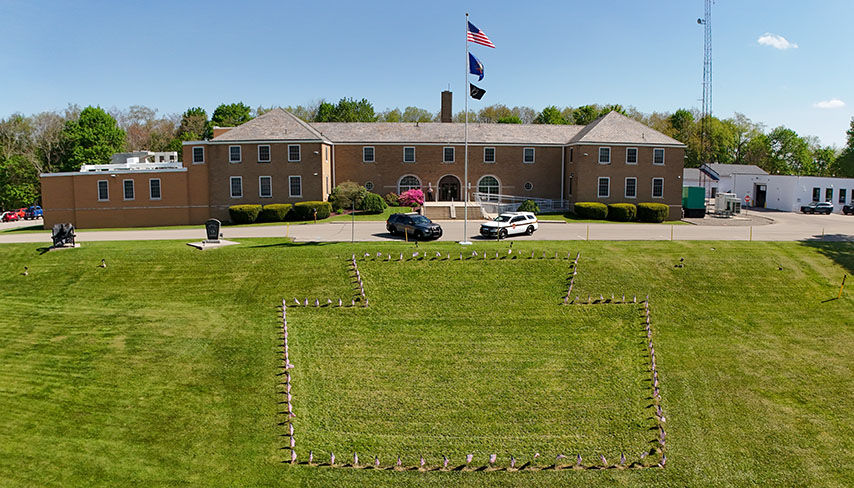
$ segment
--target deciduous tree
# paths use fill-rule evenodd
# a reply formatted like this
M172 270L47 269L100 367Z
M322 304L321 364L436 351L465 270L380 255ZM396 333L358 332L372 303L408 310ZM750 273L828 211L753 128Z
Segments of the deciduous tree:
M125 133L117 124L115 119L99 107L89 106L82 110L78 119L67 121L62 133L63 144L66 150L60 164L62 171L77 171L82 164L108 163L112 155L123 150L125 141Z

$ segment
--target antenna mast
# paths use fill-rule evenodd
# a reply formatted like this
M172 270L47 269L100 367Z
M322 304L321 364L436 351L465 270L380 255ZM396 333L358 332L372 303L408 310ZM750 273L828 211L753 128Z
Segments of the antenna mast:
M702 90L703 94L702 107L701 132L701 153L700 155L701 163L708 163L710 138L709 132L712 113L712 40L711 17L712 4L713 0L704 0L705 6L704 18L697 20L698 24L704 25L704 51L703 74Z

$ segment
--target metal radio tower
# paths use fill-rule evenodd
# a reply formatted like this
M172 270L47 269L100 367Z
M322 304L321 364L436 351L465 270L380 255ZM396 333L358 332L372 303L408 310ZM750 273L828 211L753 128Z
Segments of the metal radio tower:
M704 26L704 51L703 74L702 90L703 94L702 107L701 132L701 163L710 162L705 160L708 158L709 130L710 121L712 114L712 40L711 17L712 0L705 0L705 13L704 18L697 19L697 23Z

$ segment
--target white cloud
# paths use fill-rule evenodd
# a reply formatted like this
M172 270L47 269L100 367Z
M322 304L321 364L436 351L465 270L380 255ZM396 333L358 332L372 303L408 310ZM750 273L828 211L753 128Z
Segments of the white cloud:
M770 33L766 33L759 37L757 41L760 45L770 46L779 50L796 49L798 45L789 41L782 36Z
M834 99L822 101L813 104L813 108L827 109L843 108L846 104L842 100L834 98Z

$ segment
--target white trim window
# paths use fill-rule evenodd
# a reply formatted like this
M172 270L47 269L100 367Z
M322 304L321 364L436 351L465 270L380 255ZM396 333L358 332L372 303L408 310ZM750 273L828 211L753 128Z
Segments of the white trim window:
M523 148L523 163L532 164L535 162L535 148L531 147Z
M417 176L411 175L406 175L401 177L398 183L398 193L400 194L411 189L420 189L422 185L420 180Z
M192 164L204 164L205 160L205 148L202 146L194 146L192 149Z
M375 162L375 148L372 146L363 146L363 163L371 163Z
M415 147L409 146L403 148L403 163L415 163L416 161L415 151Z
M598 198L608 198L610 195L610 177L598 177L598 183L597 194Z
M159 178L150 178L149 181L149 188L150 200L160 200L162 196L162 192L161 181Z
M293 145L288 145L288 162L301 162L301 147L298 143Z
M453 147L444 147L443 150L443 162L446 163L453 163L455 159L455 148Z
M611 147L600 147L598 153L598 160L599 164L611 164Z
M98 196L98 201L109 201L109 197L108 180L98 180L97 184Z
M500 193L500 182L497 177L490 175L485 175L479 179L477 185L478 192L487 195L486 200L489 201L498 201Z
M242 151L241 146L237 145L230 145L229 148L229 163L240 163L242 160Z
M297 175L290 175L289 178L289 197L294 198L302 198L302 193L301 176Z
M653 148L653 164L658 165L665 165L665 152L664 148Z
M259 198L272 198L272 176L259 176Z
M652 198L663 198L664 194L663 192L664 184L664 178L652 178Z
M135 198L134 183L134 179L124 179L123 182L123 196L124 200L134 200Z
M624 194L625 198L631 198L633 199L637 198L637 177L625 177L625 184L624 188L625 188Z
M496 151L495 147L484 147L483 160L484 163L496 163Z
M638 148L634 147L627 147L626 150L626 164L632 165L636 165L638 161Z
M230 190L230 194L231 198L243 198L242 180L242 176L233 176L229 178Z
M271 162L271 145L258 145L257 149L258 153L258 163L267 163Z

